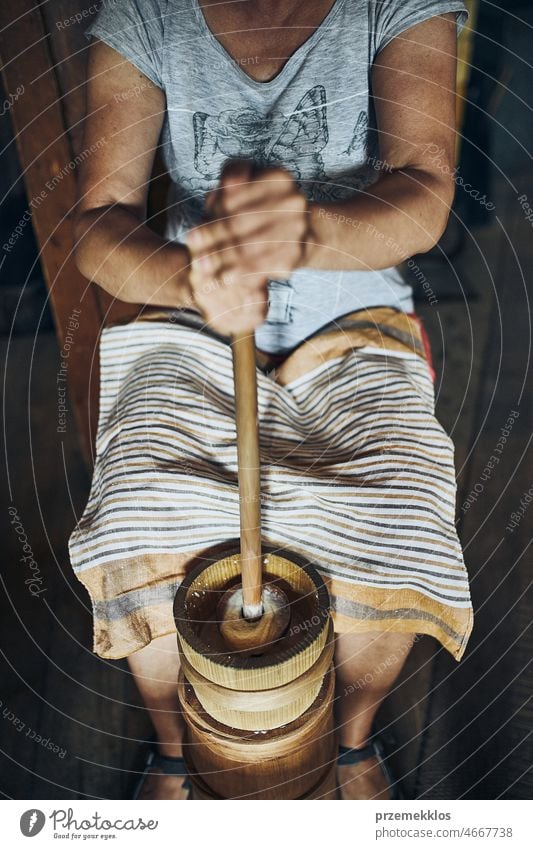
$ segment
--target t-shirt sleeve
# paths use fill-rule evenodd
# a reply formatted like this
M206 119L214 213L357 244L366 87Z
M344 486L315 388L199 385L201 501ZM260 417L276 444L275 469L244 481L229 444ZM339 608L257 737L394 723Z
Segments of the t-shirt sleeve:
M464 2L449 0L371 0L370 7L370 34L372 41L372 56L374 57L393 39L406 30L415 25L433 17L452 12L456 12L457 32L458 36L468 19L468 11Z
M162 67L164 24L164 3L160 0L105 0L94 21L87 29L85 34L88 38L94 37L106 43L134 65L158 87L163 88Z

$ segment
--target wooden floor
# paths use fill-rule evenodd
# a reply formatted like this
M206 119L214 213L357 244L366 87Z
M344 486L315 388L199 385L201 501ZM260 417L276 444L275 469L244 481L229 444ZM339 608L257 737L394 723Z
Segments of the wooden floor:
M533 427L530 359L530 308L533 229L525 219L515 196L523 192L533 199L533 179L522 178L515 187L505 182L497 188L497 220L487 229L473 234L455 269L459 299L419 305L432 341L437 370L438 416L456 442L459 529L470 575L475 612L474 632L463 660L458 664L432 638L424 637L414 646L398 685L379 714L393 762L407 798L532 798L531 681L527 668L532 656L530 579L533 506L528 508L514 531L505 530L525 493L533 486L533 467L526 457ZM125 663L104 661L91 654L91 620L87 595L70 570L66 547L67 535L84 506L89 483L78 449L72 416L68 417L66 433L58 433L57 395L58 351L53 335L45 334L4 341L7 471L6 505L0 511L4 557L2 572L3 609L0 630L3 661L1 703L1 793L20 799L128 798L144 758L141 741L150 731ZM40 596L33 597L26 582L32 572L21 558L30 554L12 524L8 507L15 508L38 569ZM487 473L486 468L512 410L519 412L496 467ZM478 497L466 511L461 509L470 492ZM478 295L461 301L461 286ZM425 263L428 279L436 273Z

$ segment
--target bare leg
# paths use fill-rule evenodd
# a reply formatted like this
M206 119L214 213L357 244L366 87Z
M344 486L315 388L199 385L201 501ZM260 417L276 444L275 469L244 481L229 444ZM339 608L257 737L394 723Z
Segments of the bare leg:
M128 662L136 683L156 732L159 750L162 755L173 757L181 757L184 727L177 700L177 682L179 667L179 659L175 633L154 640L146 647L128 657ZM147 778L140 798L163 799L187 799L187 792L182 786L183 778L178 776L165 776L158 772L153 772Z
M364 746L369 736L373 719L379 706L390 690L401 669L413 642L414 634L403 634L395 632L368 632L356 635L342 635L337 638L335 657L337 684L336 710L339 739L343 745L356 748ZM161 754L178 758L182 753L182 744L184 727L177 700L177 681L179 662L175 634L155 639L151 644L128 658L129 666L155 729ZM376 759L372 758L359 764L340 768L341 797L345 799L388 798L386 783ZM147 778L141 798L164 799L187 799L187 791L182 788L182 778L154 772Z
M415 634L390 631L374 631L361 634L340 635L337 639L335 658L337 687L336 702L337 726L340 744L352 748L362 748L368 741L374 716L399 674L414 641ZM354 799L389 798L386 780L375 757L350 766L344 766L339 769L339 782L342 799Z

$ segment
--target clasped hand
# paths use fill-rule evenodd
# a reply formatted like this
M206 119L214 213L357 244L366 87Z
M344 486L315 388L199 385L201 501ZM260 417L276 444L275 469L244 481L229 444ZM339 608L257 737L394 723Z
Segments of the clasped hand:
M268 279L287 279L293 270L302 264L308 243L309 216L307 200L299 190L289 172L281 168L270 168L255 173L250 162L234 161L225 167L218 187L207 195L205 207L206 221L190 230L186 240L191 257L191 267L189 277L193 300L209 325L224 335L251 332L265 320L268 307Z

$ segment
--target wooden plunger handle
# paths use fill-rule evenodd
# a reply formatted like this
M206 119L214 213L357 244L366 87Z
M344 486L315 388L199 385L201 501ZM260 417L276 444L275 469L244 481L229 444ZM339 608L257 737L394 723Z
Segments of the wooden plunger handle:
M238 462L238 476L240 503L240 533L243 601L243 616L248 619L255 618L262 615L262 566L261 543L260 463L257 400L257 382L254 332L234 336L232 344L234 374Z

